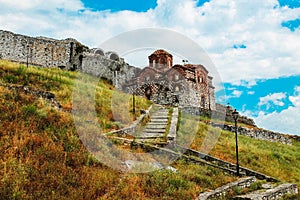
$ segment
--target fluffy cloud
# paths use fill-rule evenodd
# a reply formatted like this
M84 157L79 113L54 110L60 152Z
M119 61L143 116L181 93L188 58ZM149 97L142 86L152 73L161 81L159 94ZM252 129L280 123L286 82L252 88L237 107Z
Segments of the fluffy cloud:
M260 100L258 104L260 106L266 105L267 107L267 109L273 104L277 106L284 106L284 102L283 101L286 97L286 93L272 93L274 94L270 94L264 97L260 97Z
M300 47L299 28L293 32L281 26L282 22L299 17L299 8L291 9L287 7L278 7L279 3L275 0L268 0L264 1L256 0L251 1L213 0L198 8L195 0L158 0L156 8L141 13L128 11L113 12L105 11L92 11L85 8L80 0L55 0L47 1L37 0L11 1L0 0L1 8L0 28L31 35L42 35L59 38L74 37L85 44L93 47L97 46L107 39L123 32L139 28L154 27L165 27L183 33L194 40L207 51L212 60L215 64L224 81L237 83L243 80L252 81L256 79L277 77L285 75L300 74L299 62L300 54L298 50ZM244 46L246 48L233 48L236 44Z
M271 113L259 112L258 116L254 118L255 121L258 126L268 129L280 132L285 133L296 135L300 135L300 133L299 129L297 125L300 124L300 87L298 86L299 87L295 87L295 92L293 96L288 97L290 101L291 101L293 105L288 107L287 109L283 110L280 112L275 111ZM280 104L283 103L274 96L274 98L268 97L265 99L272 99L275 101L279 101L276 103ZM278 95L279 99L285 95L282 94ZM247 112L248 116L251 116L251 112Z
M243 91L235 90L232 92L232 98L238 98L242 95Z
M259 127L263 127L267 129L283 133L295 135L300 135L299 127L296 125L300 123L300 108L298 107L291 106L287 109L280 112L275 112L267 114L263 112L260 112L258 116L254 118L255 122Z
M293 104L295 107L299 107L300 109L300 86L296 86L298 87L295 87L294 92L295 90L295 94L294 96L290 96L289 99Z
M80 9L83 9L83 5L81 1L79 0L71 0L73 1L67 0L52 0L48 1L38 0L21 0L23 1L13 0L8 1L6 0L0 0L0 3L3 10L6 9L10 9L7 11L26 11L30 10L35 12L38 10L49 10L47 11L58 9L62 9L70 11L76 11Z
M36 36L40 35L62 39L72 37L91 47L96 47L106 40L123 32L135 29L152 27L165 28L180 32L198 43L208 54L215 65L223 81L242 86L246 85L250 88L255 85L257 79L267 79L300 74L300 46L299 27L293 31L281 26L282 22L299 18L300 8L280 7L277 0L254 0L250 1L212 0L197 8L197 0L158 0L156 8L143 12L121 11L117 12L103 11L93 11L85 8L80 0L0 0L0 28L18 33ZM291 129L293 120L300 118L295 116L299 111L300 98L295 88L295 95L288 98L294 105L283 111L267 114L262 112L256 119L259 124L265 125L265 127L277 125ZM260 105L282 105L283 94L277 96L273 94L261 99ZM148 55L141 53L131 61L137 60L138 65L146 65L147 63L142 64L138 61L144 62ZM241 91L233 91L232 98L241 96ZM234 48L235 45L244 48Z

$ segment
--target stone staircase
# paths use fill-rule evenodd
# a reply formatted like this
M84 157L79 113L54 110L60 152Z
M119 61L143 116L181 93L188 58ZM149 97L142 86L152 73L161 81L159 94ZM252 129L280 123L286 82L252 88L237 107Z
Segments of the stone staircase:
M280 200L283 195L290 194L298 194L298 188L296 184L284 183L270 176L264 174L244 167L240 167L240 175L244 177L249 176L251 177L247 178L242 178L236 182L230 183L226 185L211 191L200 194L197 199L201 200L220 199L251 200ZM236 165L206 154L190 149L185 148L183 147L177 146L177 149L180 149L183 153L183 155L188 156L188 158L195 162L204 163L209 165L214 166L228 173L235 175L236 173ZM262 187L248 193L242 195L238 195L230 198L226 197L227 193L237 188L240 190L250 187L252 183L256 183L259 181L263 181Z
M271 183L263 184L260 189L252 189L253 191L247 194L247 191L251 191L251 187L254 183L258 185L257 181L259 181L254 177L245 177L231 183L229 183L214 190L202 193L195 200L211 200L222 199L245 200L277 200L282 199L283 195L290 194L298 194L298 189L296 184L291 184L287 183L283 184L277 184ZM234 191L241 191L242 193L246 190L246 194L242 195L230 195Z
M283 183L278 180L274 178L253 170L244 167L240 167L242 177L237 181L225 185L221 187L214 190L202 193L197 197L197 200L215 200L219 199L224 200L224 199L247 200L282 200L283 195L290 194L297 194L298 192L297 184ZM220 169L229 174L236 175L235 166L234 164L222 160L200 152L191 149L187 149L176 145L171 149L163 148L152 145L151 144L139 143L140 146L146 147L146 149L157 150L163 151L168 154L175 156L180 156L190 162L202 165L209 165ZM238 194L232 196L232 191L236 190L243 191L242 193ZM260 187L255 189L251 188L252 184L256 184L258 185L263 182Z
M169 109L162 107L158 107L158 110L154 112L154 113L150 115L150 121L146 126L144 130L135 138L139 140L139 141L144 140L154 139L161 138L161 139L166 138L166 134L168 123L168 119Z
M284 183L285 184L281 184L273 188L265 189L254 191L248 194L237 196L233 199L238 200L278 200L283 198L283 195L292 194L296 194L298 193L298 189L296 184Z
M141 132L141 133L135 136L135 140L127 140L133 146L139 146L150 151L159 150L167 155L177 157L181 157L187 160L187 161L203 165L209 165L220 169L229 174L236 175L236 165L206 154L204 154L195 150L176 145L176 126L178 122L178 108L173 108L173 112L171 116L169 116L169 109L157 105L152 114L150 114L150 121ZM272 177L256 171L240 166L240 173L243 177L236 181L223 186L212 191L210 191L200 194L197 199L201 200L218 199L231 199L254 200L274 200L281 199L284 194L298 194L298 189L296 184L282 183L278 180ZM262 181L265 183L259 188L250 190L252 184L258 184L257 181ZM239 195L227 196L232 195L232 191L237 189L245 191ZM172 142L173 145L169 146L165 146L168 142ZM157 145L163 140L163 145ZM123 140L125 139L119 138L119 139Z

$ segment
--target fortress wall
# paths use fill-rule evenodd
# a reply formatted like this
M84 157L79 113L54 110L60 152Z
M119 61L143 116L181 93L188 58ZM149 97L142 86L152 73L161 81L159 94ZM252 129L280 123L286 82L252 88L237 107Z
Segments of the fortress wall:
M120 88L123 83L135 76L139 69L128 65L124 60L116 55L113 55L115 60L108 58L112 57L112 52L100 54L94 49L95 53L91 53L92 50L73 39L58 40L42 37L31 37L0 30L0 59L4 59L16 62L32 65L50 68L53 67L57 67L70 70L77 70L112 81L114 85Z
M81 71L88 74L91 74L98 77L104 78L108 80L111 80L113 84L116 88L121 89L123 84L127 81L130 80L135 77L140 70L140 69L136 68L125 63L123 59L121 58L117 60L113 60L108 58L108 57L97 54L89 53L84 53L83 56L81 68Z
M35 37L37 38L16 34L11 32L5 31L0 30L0 59L7 59L7 60L45 67L58 67L70 69L76 69L80 67L80 61L79 57L83 51L88 48L73 39L57 40L49 38L39 37Z

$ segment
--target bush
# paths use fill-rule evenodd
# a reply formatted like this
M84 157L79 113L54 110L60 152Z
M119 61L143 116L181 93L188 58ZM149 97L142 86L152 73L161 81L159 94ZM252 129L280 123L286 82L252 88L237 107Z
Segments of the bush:
M257 181L253 183L250 185L250 190L253 191L257 190L262 189L262 183Z
M13 83L14 84L18 82L18 78L13 75L8 75L4 77L4 81L8 83Z
M31 104L31 105L24 106L22 107L22 111L25 117L27 117L35 115L37 113L37 109L36 106Z
M17 69L16 74L17 75L24 75L26 72L26 67L25 66L21 66Z

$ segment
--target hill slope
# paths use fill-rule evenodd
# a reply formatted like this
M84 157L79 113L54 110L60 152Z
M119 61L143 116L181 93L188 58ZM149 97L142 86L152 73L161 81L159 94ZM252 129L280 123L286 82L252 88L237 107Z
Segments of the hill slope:
M0 161L0 199L134 199L138 198L143 199L194 199L201 192L218 187L237 178L224 174L220 169L188 163L180 160L173 165L178 169L177 173L166 170L158 171L147 174L124 174L109 168L98 162L85 148L79 138L70 112L71 108L72 88L76 73L54 69L46 69L34 67L27 68L22 65L5 61L0 61ZM127 125L117 123L113 121L110 105L110 95L114 92L113 87L105 81L99 81L96 111L97 110L99 122L103 128L104 132ZM53 101L46 98L41 98L39 94L45 94L46 90L52 98L54 94L62 109L58 111L56 103L53 107ZM143 99L136 98L137 112L141 108L147 108L150 103ZM127 107L131 108L130 102L124 102Z
M27 68L21 65L4 61L0 61L0 177L0 199L194 199L201 192L216 188L237 179L220 170L212 167L193 164L180 160L171 165L177 169L177 173L167 170L157 171L146 174L124 174L109 168L98 162L85 148L78 137L71 114L72 104L72 89L77 73L53 69L48 69L33 67ZM297 183L300 187L300 143L295 141L292 146L252 139L239 135L240 149L240 159L241 165L264 173L287 182ZM128 124L115 123L112 115L110 99L114 89L108 82L101 80L98 86L97 110L98 120L104 132L123 127ZM223 131L211 154L215 156L231 162L235 162L235 151L234 134ZM199 129L192 145L195 150L200 148L208 129L213 133L215 129L199 121ZM146 108L151 104L143 99L137 98L137 110ZM61 110L57 109L57 105L45 95L41 99L38 94L48 94L52 97L53 92L57 101L61 106ZM124 102L124 106L132 107L131 102ZM130 121L135 118L132 114ZM138 148L137 152L143 150ZM25 92L29 90L34 92Z

